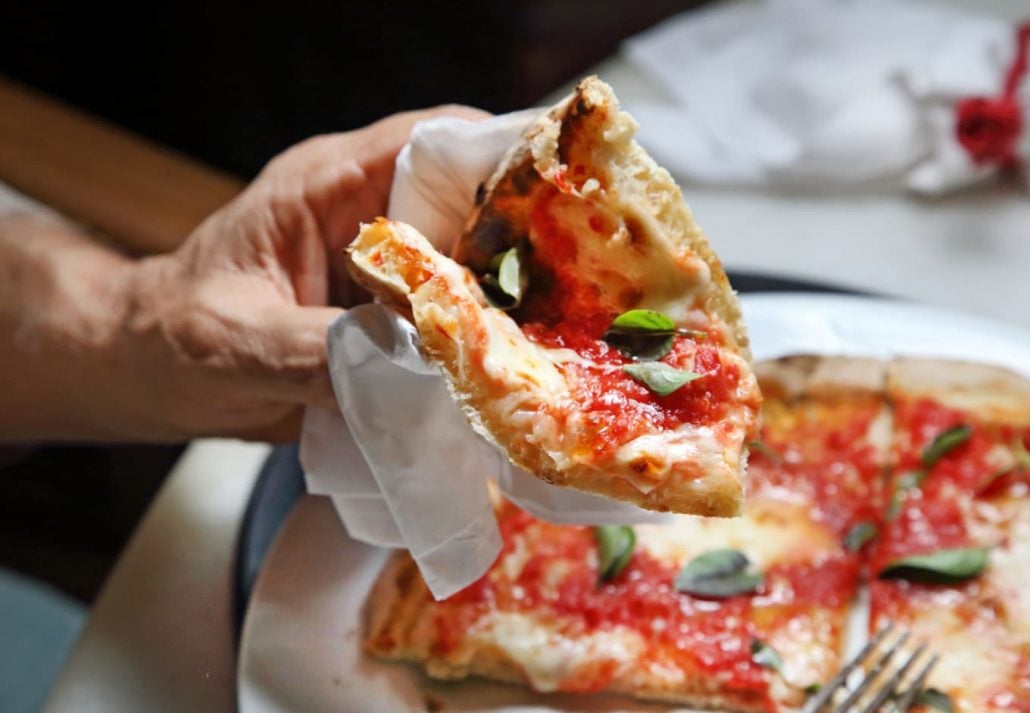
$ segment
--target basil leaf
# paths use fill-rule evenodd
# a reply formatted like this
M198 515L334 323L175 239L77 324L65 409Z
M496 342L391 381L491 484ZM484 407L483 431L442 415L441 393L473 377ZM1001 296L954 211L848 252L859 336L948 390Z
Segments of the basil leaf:
M893 492L885 516L886 520L891 521L897 518L901 511L908 490L919 488L926 477L926 470L917 470L905 473L898 477L895 483Z
M803 691L806 696L811 696L819 692L822 688L823 684L819 682L813 682L804 687Z
M933 553L904 557L888 564L879 574L880 579L898 579L926 583L954 583L970 579L979 575L987 564L988 556L988 548L958 548L939 550Z
M675 587L679 591L703 598L723 598L755 592L765 581L760 572L750 570L750 562L746 555L738 551L730 549L716 549L700 555L685 565L675 580Z
M674 341L674 335L661 333L654 334L642 333L633 335L608 332L603 339L613 346L626 356L631 358L648 361L656 361L667 355L671 351Z
M893 493L888 505L885 515L885 519L888 521L893 521L899 516L906 496L904 489L896 489Z
M752 451L763 455L775 464L782 464L784 460L783 456L773 448L761 441L756 440L747 442L747 447Z
M594 528L594 532L598 547L599 567L599 579L603 582L613 579L625 569L631 559L635 544L635 532L630 526L599 526Z
M623 365L623 371L646 386L653 392L660 396L667 396L688 383L702 376L694 372L675 368L661 362L643 362L641 363Z
M618 315L612 322L608 330L607 334L639 334L640 332L674 334L677 327L671 318L657 311L641 309L633 309Z
M758 639L751 639L751 645L752 661L761 666L765 667L782 674L782 667L783 663L781 658L775 650L767 643Z
M953 707L949 697L946 693L935 688L931 687L921 690L916 697L915 702L945 713L953 713Z
M612 322L602 338L627 356L642 360L657 360L668 354L672 347L675 335L684 335L700 340L707 338L707 333L702 331L678 328L670 317L657 311L642 309L633 309L618 315Z
M675 324L669 317L656 311L636 309L622 313L615 318L604 335L603 339L629 357L645 360L659 360L671 351L674 342Z
M912 489L920 487L926 478L926 473L923 469L904 473L898 477L896 484L896 489Z
M856 552L860 550L878 534L878 528L873 522L867 521L860 521L851 528L846 535L844 541L845 546L849 551Z
M1014 440L1012 446L1013 453L1015 458L1016 468L1023 468L1030 469L1030 451L1028 451L1021 436L1017 435Z
M934 439L923 451L921 455L922 464L927 471L931 468L946 454L967 441L972 434L972 428L964 423L948 429L937 435Z
M504 253L499 265L497 282L500 289L515 300L513 306L517 306L521 301L527 282L527 278L521 264L521 260L517 248L513 247Z

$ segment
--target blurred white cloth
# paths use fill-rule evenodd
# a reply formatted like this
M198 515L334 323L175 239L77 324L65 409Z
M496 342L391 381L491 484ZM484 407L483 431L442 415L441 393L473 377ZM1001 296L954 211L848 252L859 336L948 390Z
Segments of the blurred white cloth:
M626 104L641 126L638 138L660 163L685 180L705 184L794 188L905 187L924 193L940 193L979 181L997 172L997 166L975 163L956 139L954 104L970 96L998 97L1015 53L1016 28L999 19L938 4L908 0L765 0L760 2L723 4L706 10L686 12L624 43L622 57L662 87L669 100ZM1030 157L1030 141L1025 127L1019 153L1023 163ZM1021 101L1026 117L1030 103L1024 81Z
M445 598L478 579L495 560L502 543L486 488L492 479L507 497L538 517L557 523L614 524L662 521L670 517L582 492L551 486L510 464L501 452L474 432L451 395L437 367L423 359L415 327L392 310L375 304L352 308L331 326L328 339L330 372L343 414L310 407L306 413L301 443L301 458L310 492L329 496L351 537L371 544L409 549L434 597ZM445 251L454 242L472 209L477 186L488 176L539 110L500 116L481 123L443 117L415 126L411 141L399 156L387 215L412 224Z

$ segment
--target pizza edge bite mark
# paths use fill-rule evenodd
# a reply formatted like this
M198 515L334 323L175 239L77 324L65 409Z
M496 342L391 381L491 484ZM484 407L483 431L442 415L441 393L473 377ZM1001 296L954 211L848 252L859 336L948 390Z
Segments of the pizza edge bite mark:
M676 313L677 367L695 366L703 351L710 369L675 395L652 393L629 377L622 367L636 362L607 347L597 332L591 342L609 353L609 361L598 365L563 344L542 344L529 338L509 314L490 306L472 273L439 253L412 227L382 220L366 226L348 251L350 272L361 285L414 317L426 354L443 369L452 392L474 429L504 452L512 462L548 482L592 492L654 510L718 516L738 516L743 505L746 444L756 427L760 395L748 362L746 336L736 299L720 266L691 217L675 184L632 139L635 123L618 109L610 89L594 78L583 81L576 92L535 124L507 156L530 152L546 136L557 146L562 135L580 137L592 147L589 158L607 162L625 153L637 172L625 184L641 183L636 192L648 200L626 209L631 190L592 186L589 198L567 181L552 157L516 180L526 190L502 197L486 190L470 223L475 226L486 208L500 202L533 212L531 185L547 185L562 196L601 212L607 238L592 236L596 243L631 250L614 257L639 253L642 245L653 249L642 270L665 264L653 282L662 300L639 306L640 290L620 290L608 308L606 326L622 307L662 307ZM611 384L600 387L597 375L619 383L613 393L637 392L628 403L658 417L688 415L667 427L622 415L635 431L621 441L607 422L621 417L605 400ZM511 167L503 161L490 184L503 185ZM609 261L606 278L614 284L624 263ZM706 409L696 424L690 421L700 405ZM603 293L606 281L599 279L590 286ZM632 211L633 232L625 226L628 209ZM681 412L668 407L679 399ZM686 294L700 284L699 295ZM585 363L585 377L576 370Z
M703 548L739 547L765 575L769 590L757 595L747 607L729 610L734 618L749 617L745 629L731 629L712 642L735 643L744 655L727 669L707 669L690 659L678 660L683 677L676 681L661 672L667 654L643 640L634 646L635 627L625 639L622 623L608 628L612 639L598 638L593 629L578 626L576 617L541 604L527 612L518 611L522 625L514 628L506 618L506 639L493 635L494 619L512 616L499 602L504 596L433 602L408 555L396 553L381 574L367 602L367 652L382 658L418 662L432 678L452 680L473 676L526 684L537 690L592 690L693 706L741 711L769 711L771 701L793 705L802 702L804 686L831 677L839 663L846 616L858 580L857 556L845 552L839 532L805 515L811 512L808 501L775 500L785 494L762 492L743 520L687 520L693 534L683 540L669 541L675 526L649 525L637 527L637 547L648 555L644 562L631 563L614 586L626 586L655 569L647 560L676 561L664 586L671 587L676 570ZM884 366L881 362L817 357L786 359L757 366L765 384L787 404L828 400L837 406L854 394L882 398ZM757 634L781 656L783 674L764 671L764 684L756 685L754 671L738 681L739 666L753 663L747 648ZM519 544L509 543L487 576L498 575L498 587L513 589L507 569L520 566ZM822 581L797 599L789 595L789 584L829 576L840 585L835 588ZM773 543L768 536L770 514L774 525L796 528L794 535ZM684 594L671 593L691 606L714 607ZM539 596L520 580L524 598ZM712 636L720 636L717 622L709 622ZM818 415L810 418L819 431ZM847 408L836 410L847 418Z

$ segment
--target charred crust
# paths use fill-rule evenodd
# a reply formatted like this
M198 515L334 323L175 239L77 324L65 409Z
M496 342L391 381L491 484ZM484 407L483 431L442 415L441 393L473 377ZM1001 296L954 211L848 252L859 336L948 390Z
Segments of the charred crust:
M624 220L625 225L631 244L635 247L640 248L644 246L646 242L646 231L639 219L632 215L625 215Z
M538 174L531 160L526 160L510 173L511 186L515 194L521 196L526 196L533 190L534 186L539 180Z
M475 195L475 206L481 206L486 198L487 193L485 183L480 182L477 187Z
M512 227L507 218L502 214L491 211L483 215L471 229L471 244L475 246L475 254L466 254L463 261L465 266L477 273L483 273L488 269L490 258L514 244L517 240Z

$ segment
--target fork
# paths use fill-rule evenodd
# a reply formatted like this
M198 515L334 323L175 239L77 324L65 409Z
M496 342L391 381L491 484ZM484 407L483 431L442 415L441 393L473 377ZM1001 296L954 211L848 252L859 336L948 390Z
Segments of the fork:
M818 690L802 709L803 713L819 713L825 711L836 713L875 713L890 701L894 711L900 713L910 708L939 659L938 654L928 654L926 644L921 644L913 650L905 649L911 635L906 631L894 636L895 626L890 622L878 631L855 657L846 663L835 677ZM916 674L909 676L919 659L924 659ZM908 678L906 686L900 686Z

